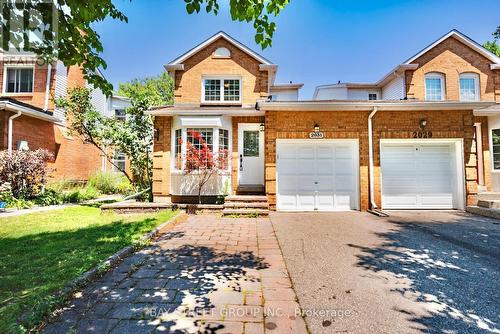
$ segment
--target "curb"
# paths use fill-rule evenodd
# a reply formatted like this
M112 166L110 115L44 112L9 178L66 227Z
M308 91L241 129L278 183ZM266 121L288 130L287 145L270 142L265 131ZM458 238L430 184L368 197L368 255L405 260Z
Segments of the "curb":
M52 295L57 299L61 300L61 302L54 304L52 308L52 314L47 317L49 320L52 316L54 311L66 303L69 297L79 289L85 286L96 278L101 276L109 271L116 266L126 257L133 253L137 249L137 245L140 245L151 240L159 234L161 230L170 225L173 225L183 221L187 218L187 214L181 211L180 210L177 214L151 231L145 234L133 244L125 247L115 253L102 262L96 265L70 282L60 290ZM36 331L46 324L47 320L44 320L28 332Z

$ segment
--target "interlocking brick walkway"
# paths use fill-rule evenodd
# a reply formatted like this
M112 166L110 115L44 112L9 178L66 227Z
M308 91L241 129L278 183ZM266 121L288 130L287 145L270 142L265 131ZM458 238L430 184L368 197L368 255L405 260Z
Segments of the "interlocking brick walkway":
M77 295L56 321L45 327L44 333L65 333L75 331L79 333L180 333L307 333L303 318L295 313L299 308L272 225L268 219L258 219L244 218L230 219L207 215L189 217L187 221L172 228L151 245L127 258L115 269Z

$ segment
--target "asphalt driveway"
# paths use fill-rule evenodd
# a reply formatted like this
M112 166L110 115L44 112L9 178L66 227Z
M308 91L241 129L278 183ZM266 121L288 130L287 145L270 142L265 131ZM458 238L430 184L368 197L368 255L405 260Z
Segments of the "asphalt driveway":
M482 333L500 333L500 228L499 221L459 212L410 211L406 212L392 212L389 218L381 218L365 213L273 213L271 219L277 236L300 304L312 333Z

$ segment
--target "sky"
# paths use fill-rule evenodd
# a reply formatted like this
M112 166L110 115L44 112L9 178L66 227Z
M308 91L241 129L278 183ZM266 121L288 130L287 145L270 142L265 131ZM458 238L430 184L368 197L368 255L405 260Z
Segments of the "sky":
M299 95L301 99L310 99L317 85L341 82L375 82L392 69L452 29L457 29L481 44L492 39L492 33L500 23L500 0L411 0L371 0L292 0L275 20L277 26L272 47L264 50L254 42L254 30L251 23L235 22L230 19L228 0L219 0L221 6L218 17L203 11L198 14L187 14L184 0L112 0L127 16L130 22L126 23L109 19L94 26L100 35L104 48L103 56L109 66L104 72L107 79L117 88L119 83L138 78L157 75L164 71L163 66L219 31L224 31L247 46L278 65L277 83L305 83Z

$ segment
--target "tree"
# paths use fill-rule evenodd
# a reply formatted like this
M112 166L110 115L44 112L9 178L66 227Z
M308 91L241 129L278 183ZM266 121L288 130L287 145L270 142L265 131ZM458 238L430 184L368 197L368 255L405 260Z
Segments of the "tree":
M194 143L188 141L186 144L186 148L184 172L187 174L195 175L197 181L198 199L198 203L201 204L201 195L203 188L213 176L217 175L222 171L226 170L228 165L228 153L224 150L220 150L217 154L213 154L212 147L208 145L202 134L196 131L190 130L190 135L193 139Z
M145 96L151 106L161 106L173 104L174 88L173 79L172 81L171 77L165 72L155 77L139 78L134 79L129 82L119 84L118 94L132 99L136 99L140 96Z
M483 44L484 47L496 55L500 57L500 45L498 44L498 40L500 40L500 27L499 25L494 33L492 33L494 39L492 40L494 41L488 41Z
M144 114L150 108L150 103L144 95L132 100L132 106L125 111L127 116L125 121L104 116L95 109L91 102L91 93L89 89L78 87L69 90L67 96L56 101L57 106L64 109L70 130L77 133L83 140L93 145L106 157L107 161L123 173L137 191L147 191L149 201L152 199L151 181L152 177L152 164L151 155L153 139L153 124L151 116ZM114 156L113 151L119 151L127 156L130 161L130 173L126 170L121 170L113 161Z
M101 55L103 48L99 35L94 28L94 24L110 17L119 21L128 22L127 17L115 7L112 0L18 0L14 1L1 1L0 13L2 20L1 44L4 51L8 51L13 47L19 50L34 52L47 62L58 58L65 66L76 65L81 66L85 79L95 87L100 89L107 95L111 95L113 87L99 73L100 68L106 69L107 65ZM230 0L230 13L233 20L252 22L255 30L255 41L264 48L271 46L273 35L276 29L276 25L269 17L276 17L290 0ZM200 11L203 6L207 12L211 12L217 15L219 11L219 2L224 0L184 0L186 4L186 9L189 14Z

